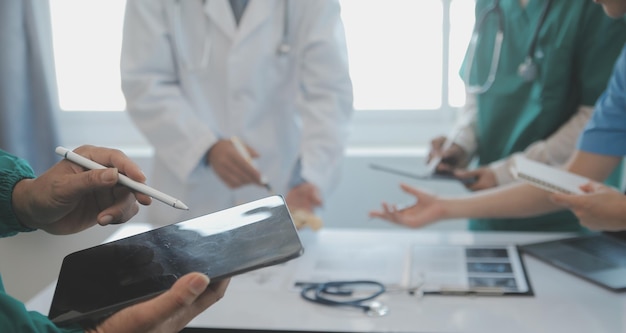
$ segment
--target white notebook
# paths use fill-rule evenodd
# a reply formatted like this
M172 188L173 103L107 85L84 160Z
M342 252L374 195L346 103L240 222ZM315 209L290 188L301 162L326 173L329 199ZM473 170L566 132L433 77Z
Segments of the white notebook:
M523 156L515 156L511 167L511 171L516 178L548 191L553 192L569 194L583 194L579 187L592 181L585 177L535 161L529 159Z

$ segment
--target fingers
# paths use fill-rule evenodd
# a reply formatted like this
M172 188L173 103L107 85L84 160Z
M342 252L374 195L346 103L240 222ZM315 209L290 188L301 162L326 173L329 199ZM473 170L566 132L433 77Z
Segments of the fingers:
M182 277L166 292L150 300L127 308L118 312L106 320L97 328L98 332L176 332L180 330L198 314L221 298L226 287L220 284L213 288L207 289L210 281L206 275L199 273L191 273Z
M213 304L214 304L218 301L224 297L227 288L230 282L230 279L224 279L226 280L215 281L211 281L208 287L202 295L198 298L194 304L195 310L193 314L194 316L203 311Z
M431 143L431 149L428 156L427 161L428 164L435 156L440 156L442 153L441 148L446 139L445 136L439 136L431 140L430 145Z
M63 184L54 187L54 191L53 195L55 200L59 202L72 202L77 201L86 194L104 189L110 189L116 186L118 178L118 170L114 168L107 168L109 169L90 170L74 174L70 174L63 178Z
M420 197L426 193L424 192L423 192L406 184L400 184L402 190L407 193L412 195L419 199L419 197Z
M191 273L182 277L172 286L170 290L159 297L160 309L161 315L166 316L177 310L182 306L182 307L190 305L206 290L211 280L206 275L199 273Z
M135 197L128 188L117 185L118 173L117 169L113 168L92 170L70 175L66 178L66 185L57 187L59 191L57 200L61 202L79 202L85 195L92 194L96 201L98 206L102 211L98 213L97 220L98 224L103 225L126 222L138 212L138 207ZM140 198L146 198L142 201L150 203L151 199L147 196L142 194Z
M174 284L170 290L155 299L155 305L159 308L155 313L156 318L174 318L177 331L181 329L196 316L218 301L224 296L229 280L217 281L213 285L205 274L197 273L190 273L182 277Z
M578 197L580 196L575 195L570 195L558 193L554 193L549 196L549 198L552 202L556 204L570 209L576 206L577 206Z
M224 183L231 188L236 188L248 184L261 184L261 173L252 165L250 161L237 150L234 144L231 140L221 140L212 147L209 153L209 163ZM257 157L258 153L250 148L248 151L251 156Z
M114 149L85 145L75 149L74 152L75 152L107 167L116 168L121 173L138 182L146 182L146 177L137 164L136 164L127 156L121 151Z
M591 193L598 189L594 185L594 183L590 182L588 183L583 185L579 188L585 193Z
M112 204L105 206L106 208L98 214L97 219L98 224L104 226L104 225L125 223L138 213L139 209L134 197L126 188L119 188L114 191L114 193L123 193L120 195L114 195L116 199Z
M232 159L227 160L222 167L223 175L224 175L223 179L231 188L235 188L249 184L261 184L261 173L253 167L249 162L239 155L232 155Z
M260 154L255 150L251 147L247 145L245 145L245 147L248 152L248 153L252 159L254 159L260 157Z
M121 151L114 149L85 145L75 149L74 152L80 155L88 158L111 169L116 169L116 173L121 173L134 180L143 183L146 181L146 177L137 164L136 164ZM152 200L148 195L135 191L134 196L142 205L147 205L151 204ZM118 179L117 174L114 181L112 174L110 172L108 182L117 183ZM94 172L98 173L98 170L88 171L89 172ZM102 186L107 187L103 182Z
M382 211L372 211L369 213L369 217L383 219L400 225L400 220L399 211L396 205L392 205L384 202L382 204Z
M311 183L305 182L290 189L285 198L289 209L293 211L302 210L306 211L313 214L315 209L323 205L323 200L319 191L317 187Z
M66 199L71 200L77 200L89 193L93 193L98 206L102 211L98 212L97 223L101 225L116 224L127 222L138 213L139 209L137 201L145 205L149 205L152 200L149 196L141 193L134 193L126 187L117 184L118 172L115 168L92 170L83 172L70 176L68 182L73 185L67 187L69 196L74 196Z
M318 188L314 185L310 183L305 183L302 189L305 193L305 197L308 199L309 203L312 207L316 207L321 206L323 202L320 194Z
M496 185L495 175L487 168L479 168L477 169L471 170L455 169L453 175L458 179L463 180L463 183L466 188L472 191L477 191L489 188L495 187Z

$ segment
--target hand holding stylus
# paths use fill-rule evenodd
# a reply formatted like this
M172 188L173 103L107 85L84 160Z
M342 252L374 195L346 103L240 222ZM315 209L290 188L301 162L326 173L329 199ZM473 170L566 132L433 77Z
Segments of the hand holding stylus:
M182 201L139 182L133 180L122 174L119 174L118 182L123 185L133 190L147 195L173 207L179 209L186 210L190 209ZM66 148L58 146L55 151L57 154L79 165L88 169L105 169L106 167L78 154Z

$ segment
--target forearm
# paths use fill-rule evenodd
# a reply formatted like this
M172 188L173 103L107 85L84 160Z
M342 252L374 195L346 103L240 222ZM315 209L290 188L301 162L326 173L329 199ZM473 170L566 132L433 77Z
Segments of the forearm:
M565 167L566 170L573 173L578 174L601 183L606 180L623 159L622 156L615 156L603 155L576 150L569 161L567 163Z
M553 134L544 140L540 140L535 142L525 149L521 154L530 159L550 165L555 166L560 166L565 164L571 156L575 149L578 138L593 112L593 107L583 105L579 107L577 112ZM510 170L515 155L512 155L507 158L491 163L490 167L496 176L497 181L499 185L504 185L516 181Z
M549 201L549 192L537 188L526 184L511 184L504 186L472 193L461 197L446 199L442 199L442 203L444 211L443 219L468 218L518 218L535 216L563 209Z

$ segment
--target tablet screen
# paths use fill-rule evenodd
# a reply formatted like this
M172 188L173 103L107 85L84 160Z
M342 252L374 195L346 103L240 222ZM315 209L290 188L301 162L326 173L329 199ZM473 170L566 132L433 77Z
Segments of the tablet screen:
M49 316L58 325L77 322L87 325L93 324L122 308L155 296L165 291L180 277L190 272L196 271L206 273L212 280L216 280L285 261L300 256L303 250L298 234L282 197L273 196L211 214L167 226L70 254L63 261Z

